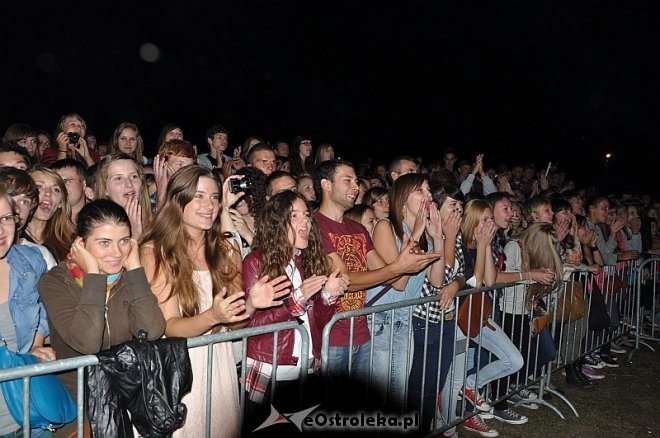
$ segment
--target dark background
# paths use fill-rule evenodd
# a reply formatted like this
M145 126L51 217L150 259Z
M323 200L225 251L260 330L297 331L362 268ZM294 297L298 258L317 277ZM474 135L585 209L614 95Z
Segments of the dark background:
M582 186L597 183L608 189L658 193L658 155L656 143L660 96L659 15L652 2L590 1L566 3L526 1L369 3L365 2L219 2L184 1L132 3L3 3L4 15L0 36L1 82L0 129L19 121L52 131L60 115L78 111L102 140L122 121L134 121L140 128L151 156L161 127L171 121L181 125L187 139L202 146L205 129L214 122L228 127L232 147L251 135L290 141L299 133L308 133L316 143L331 142L340 156L356 161L370 154L377 163L402 153L438 160L445 146L455 147L459 159L473 159L475 153L486 153L486 164L534 162L541 167L553 160ZM147 42L159 48L159 60L149 63L140 58L140 47ZM613 152L606 174L604 153Z

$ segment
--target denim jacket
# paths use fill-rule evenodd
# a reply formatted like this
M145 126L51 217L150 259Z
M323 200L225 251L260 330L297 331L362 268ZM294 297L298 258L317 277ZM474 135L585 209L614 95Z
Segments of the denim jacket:
M22 245L13 245L7 255L7 260L10 267L9 282L9 309L14 324L18 349L18 353L27 353L31 349L35 334L40 333L46 338L49 334L46 312L38 292L38 283L41 277L47 270L46 263L38 249Z

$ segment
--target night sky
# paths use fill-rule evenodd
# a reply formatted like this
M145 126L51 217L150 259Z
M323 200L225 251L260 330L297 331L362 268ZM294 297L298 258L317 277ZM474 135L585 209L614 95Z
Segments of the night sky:
M370 154L377 163L402 152L430 160L440 157L445 146L455 147L459 157L471 160L477 152L486 153L486 164L533 162L542 167L549 161L557 162L581 185L587 184L589 175L603 179L605 152L615 153L608 170L610 183L659 194L657 138L660 89L660 17L651 3L586 1L561 4L554 2L407 2L386 6L381 2L218 2L182 1L141 4L89 2L65 7L58 3L4 2L0 37L2 53L0 131L16 121L53 131L59 115L78 111L101 139L108 138L117 124L131 120L139 125L151 156L160 128L168 122L180 123L188 140L201 145L206 127L217 122L229 128L232 147L254 134L272 141L293 139L299 132L309 134L315 143L332 142L340 156L357 161Z

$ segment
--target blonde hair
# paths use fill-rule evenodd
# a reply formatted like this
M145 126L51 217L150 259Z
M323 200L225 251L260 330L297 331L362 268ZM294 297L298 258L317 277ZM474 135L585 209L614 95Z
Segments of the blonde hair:
M492 209L489 203L482 199L475 199L468 201L464 208L463 217L461 224L461 232L464 244L469 248L476 248L475 239L475 230L479 223L482 215L487 209Z
M135 131L136 135L136 148L132 155L132 158L141 165L144 160L143 151L144 153L144 144L138 128L134 123L125 122L117 126L113 134L110 145L110 153L116 153L121 152L118 145L118 141L121 134L124 129L131 129Z
M109 199L107 192L107 180L109 176L109 168L111 164L123 160L128 160L133 164L142 182L138 198L142 214L142 223L143 231L153 221L153 215L146 182L142 165L137 163L132 157L124 153L119 152L109 154L102 157L98 164L98 168L96 174L96 182L94 190L95 194L95 199Z
M558 240L556 232L551 224L543 223L533 223L522 233L520 241L522 258L522 270L529 270L545 268L551 269L554 273L554 282L549 285L544 285L537 283L529 285L527 296L528 302L535 298L540 298L546 295L560 287L563 281L562 276L563 272L562 263L557 250L557 244Z

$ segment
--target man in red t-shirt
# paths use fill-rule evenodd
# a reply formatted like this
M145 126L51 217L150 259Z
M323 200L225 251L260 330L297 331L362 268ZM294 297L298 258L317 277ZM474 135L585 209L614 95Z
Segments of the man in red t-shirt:
M417 250L413 242L404 238L404 246L398 258L388 266L375 249L365 226L344 217L344 213L354 206L358 193L357 176L351 163L339 159L324 161L316 167L314 174L314 183L317 194L321 194L321 204L315 216L323 237L324 249L330 260L333 269L338 268L350 276L350 285L346 293L335 304L335 313L364 308L366 289L385 283L390 283L401 275L418 272L439 258L439 254L424 254ZM351 319L340 319L333 327L330 333L330 345L328 361L326 368L331 375L348 375L349 358L351 356L351 377L366 380L369 372L370 336L366 316L354 318L353 327L353 340L350 339ZM352 344L352 351L348 350Z

